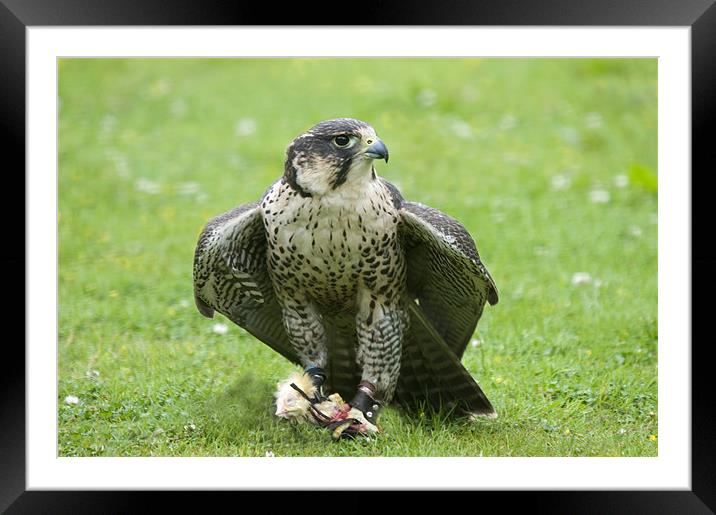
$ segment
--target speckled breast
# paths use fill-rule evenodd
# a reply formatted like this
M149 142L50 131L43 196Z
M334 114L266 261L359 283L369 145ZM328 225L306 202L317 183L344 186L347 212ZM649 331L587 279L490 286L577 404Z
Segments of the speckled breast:
M382 195L372 200L369 192L365 197L352 199L337 195L333 197L301 197L287 185L278 185L271 190L262 203L265 225L267 233L269 270L276 285L291 297L306 297L324 311L353 311L356 307L356 300L362 286L374 287L378 277L387 268L403 266L401 255L397 251L397 214L391 204L382 201Z

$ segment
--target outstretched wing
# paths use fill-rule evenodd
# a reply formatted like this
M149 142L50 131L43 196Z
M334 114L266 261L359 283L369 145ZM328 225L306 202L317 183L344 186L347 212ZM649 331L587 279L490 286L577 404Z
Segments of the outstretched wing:
M256 203L242 205L209 221L200 236L195 252L193 272L195 301L198 309L205 317L212 318L214 311L218 311L293 362L298 364L298 359L293 350L283 327L280 307L277 302L266 266L266 239L260 209Z
M402 202L400 230L408 264L408 292L418 303L427 318L457 357L461 358L481 315L486 301L493 305L498 302L498 294L493 279L481 261L473 240L463 226L456 220L435 209L418 203Z
M475 415L496 416L495 410L476 381L460 361L480 317L486 301L495 304L498 300L497 290L491 277L481 261L472 238L460 223L437 210L420 204L405 201L396 187L384 180L383 184L390 190L395 207L399 209L401 216L399 229L406 256L408 270L406 303L411 318L410 329L403 343L400 375L396 391L396 401L407 408L421 407L425 403L436 409L445 408Z

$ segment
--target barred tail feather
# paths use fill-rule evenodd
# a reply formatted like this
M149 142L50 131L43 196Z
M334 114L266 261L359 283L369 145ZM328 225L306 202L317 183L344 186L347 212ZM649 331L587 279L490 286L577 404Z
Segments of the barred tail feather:
M357 385L361 379L361 372L357 366L355 353L356 343L356 335L355 318L350 315L339 313L327 314L323 317L329 360L326 368L327 376L324 391L339 393L345 399L350 400L356 392Z
M432 409L455 410L456 414L478 415L496 417L496 412L480 387L429 321L417 304L410 302L411 329L404 342L401 366L401 371L396 394L396 401L408 409L418 407L426 402Z

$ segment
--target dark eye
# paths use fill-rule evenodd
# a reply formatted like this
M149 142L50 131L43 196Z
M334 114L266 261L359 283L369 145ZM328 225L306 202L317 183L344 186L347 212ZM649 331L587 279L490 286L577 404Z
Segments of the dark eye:
M335 144L339 147L347 147L351 140L348 135L338 135L333 140Z

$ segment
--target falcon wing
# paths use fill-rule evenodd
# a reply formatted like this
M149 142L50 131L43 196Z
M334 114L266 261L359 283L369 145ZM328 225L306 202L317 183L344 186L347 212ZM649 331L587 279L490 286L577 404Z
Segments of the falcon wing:
M200 236L195 252L193 272L195 302L200 312L210 319L216 310L221 313L294 363L299 363L283 327L281 310L276 299L266 265L267 248L262 216L258 203L242 205L209 221Z
M479 385L460 361L480 317L486 301L496 304L498 297L494 282L480 260L473 240L460 223L437 210L417 203L406 202L393 184L383 181L401 215L399 230L407 262L407 280L406 303L411 318L410 329L403 343L400 374L395 397L398 403L407 408L420 408L427 404L435 409L457 409L456 413L495 417L496 412Z
M417 302L429 321L459 360L472 336L486 301L493 305L498 302L498 294L493 279L481 261L471 236L459 222L435 209L418 203L402 202L400 211L402 216L400 229L408 264L408 292Z

